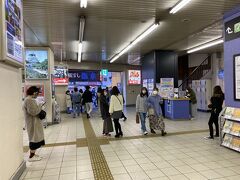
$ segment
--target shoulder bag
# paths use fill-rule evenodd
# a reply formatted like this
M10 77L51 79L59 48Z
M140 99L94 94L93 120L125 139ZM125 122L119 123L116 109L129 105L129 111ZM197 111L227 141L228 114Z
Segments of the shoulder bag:
M120 119L122 116L122 112L123 114L122 110L118 110L120 111L114 111L112 115L112 118L115 119ZM116 97L121 105L122 105L122 104L118 97L116 95Z

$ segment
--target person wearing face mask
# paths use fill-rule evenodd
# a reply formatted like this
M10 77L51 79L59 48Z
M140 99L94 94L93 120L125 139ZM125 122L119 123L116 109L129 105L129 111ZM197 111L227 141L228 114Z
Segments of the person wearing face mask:
M100 93L100 97L99 99L101 115L104 122L103 123L103 135L106 136L111 136L110 132L113 132L113 128L112 121L109 111L109 104L107 100L107 91L101 89Z
M147 102L147 108L148 112L149 120L150 125L151 133L155 134L157 133L153 130L161 130L162 136L164 136L166 135L165 128L165 124L163 120L161 105L163 103L163 99L162 98L158 93L158 88L154 88L153 91L152 95L148 97Z
M141 90L140 94L137 96L136 103L136 114L137 112L141 121L141 129L143 134L146 135L149 133L147 132L145 122L146 122L147 106L148 91L146 87L143 87Z
M71 114L71 108L72 104L70 92L68 89L66 92L66 100L67 110L67 114Z
M25 99L23 106L25 121L27 131L29 140L29 145L30 153L28 161L30 162L39 161L43 158L35 154L37 149L41 148L40 147L45 145L44 134L43 127L40 117L39 119L39 115L42 109L43 104L38 104L36 100L37 97L39 93L39 89L35 86L31 86L27 91L27 96Z

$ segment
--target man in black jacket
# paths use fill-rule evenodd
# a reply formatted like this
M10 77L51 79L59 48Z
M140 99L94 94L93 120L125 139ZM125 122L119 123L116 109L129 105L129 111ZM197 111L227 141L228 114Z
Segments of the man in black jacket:
M86 86L86 89L82 96L82 104L85 105L87 114L87 118L90 118L90 114L92 111L92 101L93 103L92 96L92 92L90 91L90 87L88 86Z

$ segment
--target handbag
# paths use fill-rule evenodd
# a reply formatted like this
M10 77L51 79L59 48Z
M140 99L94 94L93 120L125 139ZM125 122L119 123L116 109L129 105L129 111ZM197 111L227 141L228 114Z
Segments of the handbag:
M140 114L136 113L136 123L139 124L140 123L139 119L139 115Z
M46 118L46 114L48 114L43 110L42 109L38 115L39 119L42 120Z
M120 119L122 116L122 110L118 111L114 111L112 114L112 118L115 119Z

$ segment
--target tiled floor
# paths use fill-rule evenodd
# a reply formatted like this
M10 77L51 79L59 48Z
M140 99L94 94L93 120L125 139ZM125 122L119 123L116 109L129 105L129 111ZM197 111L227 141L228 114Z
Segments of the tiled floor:
M176 180L187 179L196 180L213 179L240 180L240 154L219 146L218 139L209 141L203 139L208 133L183 134L161 137L126 139L114 141L110 139L109 144L100 146L112 175L115 180L129 180L155 179L163 180L167 179ZM45 158L41 161L32 163L27 162L27 169L20 179L37 180L78 180L82 179L87 180L93 180L95 171L92 167L88 147L77 148L76 145L48 147L40 149L39 154ZM74 141L78 138L85 138L85 131L82 118L73 119L66 115L63 115L63 120L61 124L50 126L45 130L46 143L70 142ZM210 114L199 113L198 119L191 121L175 121L165 120L166 126L168 132L178 132L200 130L207 129L207 122ZM140 125L135 123L135 114L133 108L128 108L127 116L128 120L125 122L121 122L123 128L124 136L141 136ZM95 132L96 136L102 136L102 120L96 112L90 121ZM24 144L27 145L27 137L25 133ZM27 158L28 154L23 155Z

